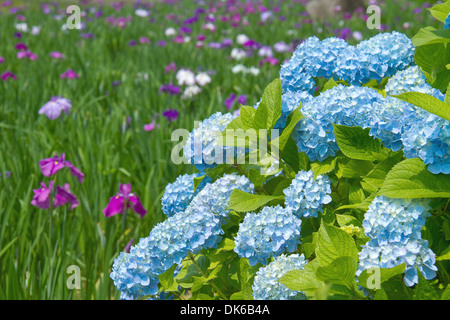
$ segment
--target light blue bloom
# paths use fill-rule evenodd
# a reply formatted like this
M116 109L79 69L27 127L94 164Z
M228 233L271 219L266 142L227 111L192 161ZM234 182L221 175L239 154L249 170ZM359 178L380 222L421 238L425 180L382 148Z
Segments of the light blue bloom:
M149 236L141 239L136 245L132 246L129 253L122 253L115 259L111 276L117 288L121 291L124 298L137 298L149 295L155 295L158 291L158 275L166 271L175 264L179 264L190 253L197 254L201 249L216 247L223 237L222 223L228 215L227 209L230 195L235 188L248 192L253 192L253 184L244 176L239 176L235 174L228 174L205 186L193 199L185 211L173 214L164 221L157 224L151 231ZM205 199L212 199L217 201L209 201Z
M302 170L298 172L288 188L284 189L283 192L285 195L285 204L287 209L292 211L297 217L318 217L318 214L323 212L323 206L331 202L332 200L331 195L331 183L326 175L319 175L314 180L314 172Z
M258 213L248 213L241 224L238 232L235 238L235 247L234 251L241 257L249 259L249 264L253 266L258 263L267 264L269 258L273 256L277 256L285 252L292 252L296 250L300 240L301 220L294 215L291 211L279 206L274 207L265 207Z
M297 141L297 145L300 152L306 153L311 161L317 160L322 161L331 156L335 156L339 149L334 134L333 124L352 126L360 126L364 128L368 127L372 116L373 104L376 102L380 102L385 98L375 90L367 87L345 86L340 84L332 88L323 92L309 103L305 103L301 110L304 118L299 121L293 133L293 138Z
M174 214L185 210L193 199L194 195L198 194L204 187L208 183L212 181L210 177L206 176L198 186L194 193L194 178L200 177L203 174L197 173L193 174L185 174L178 177L174 182L167 185L165 189L164 193L161 199L162 209L163 213L168 216L172 216Z
M435 255L432 250L428 248L428 242L422 238L421 231L426 222L426 218L431 215L429 211L431 208L427 199L391 199L384 196L374 198L364 217L363 225L365 233L371 240L361 247L363 248L359 254L359 262L357 276L364 270L370 268L391 268L406 262L406 269L404 273L404 281L407 286L411 286L418 283L417 267L427 280L433 279L436 276Z
M312 101L313 97L308 92L304 91L287 91L282 96L282 102L281 109L282 113L276 124L274 128L277 129L284 129L287 123L287 120L291 112L300 106L300 104L304 104L308 102Z
M188 160L189 163L194 164L199 171L204 172L205 169L212 168L221 163L227 163L229 159L226 157L231 155L234 159L235 153L235 147L229 146L221 146L221 142L220 137L222 132L235 117L230 113L223 114L220 112L216 112L208 118L202 121L197 128L193 129L188 138L187 142L184 147L184 155Z
M425 85L427 82L425 74L421 70L418 66L411 66L406 69L398 72L391 77L387 82L385 87L385 91L387 95L398 95L406 92L415 91L414 88Z
M281 300L304 299L305 297L303 292L291 290L278 281L288 272L294 270L303 270L307 262L304 257L304 255L293 254L291 255L281 255L277 257L270 263L266 266L259 269L256 274L252 288L253 290L253 298L256 300Z

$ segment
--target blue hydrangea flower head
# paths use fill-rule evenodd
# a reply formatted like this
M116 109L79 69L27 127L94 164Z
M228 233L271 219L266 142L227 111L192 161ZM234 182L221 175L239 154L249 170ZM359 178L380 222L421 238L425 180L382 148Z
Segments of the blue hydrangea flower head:
M382 101L383 97L378 91L367 87L351 86L345 86L341 84L323 92L309 103L305 103L301 110L304 117L298 123L293 133L293 138L297 141L297 145L300 152L306 153L311 161L322 161L331 156L335 156L339 149L334 134L333 124L352 126L360 126L364 128L368 127L372 116L373 103Z
M235 117L230 113L223 114L220 112L216 112L208 118L200 122L199 126L192 131L189 136L187 142L184 147L184 156L188 159L189 163L194 164L199 171L204 172L205 169L214 167L219 163L223 163L227 162L227 154L235 154L233 153L227 153L227 150L235 147L220 147L220 136L222 132ZM219 153L215 154L217 150Z
M193 199L185 211L177 212L155 226L148 237L142 238L136 245L132 246L128 254L120 254L116 259L113 266L113 271L110 275L116 286L122 293L123 297L132 299L150 295L155 295L158 291L158 275L166 271L175 264L179 264L190 253L197 254L201 249L216 247L223 237L222 222L228 213L227 209L230 195L233 189L238 189L248 192L254 192L253 184L244 176L229 174L218 179L213 183L207 184ZM217 201L205 201L212 198Z
M238 232L235 238L235 252L240 256L248 259L250 265L254 266L258 263L267 264L269 258L273 256L278 256L285 252L292 252L296 250L300 240L301 220L294 215L291 211L279 206L274 207L265 207L258 213L248 213L241 224Z
M212 182L210 177L206 176L198 186L194 193L194 178L200 177L202 174L198 173L193 174L185 174L178 177L174 182L167 185L165 189L164 193L161 199L162 209L163 213L170 216L176 213L184 211L188 206L192 200L194 196L200 192L204 187L207 183Z
M159 278L152 271L152 263L144 257L140 257L129 253L121 252L114 262L110 276L118 290L121 292L121 299L135 299L139 297L154 295L158 293Z
M287 91L282 96L282 106L281 104L282 113L275 126L275 129L284 129L287 123L287 120L291 112L297 108L302 104L309 102L313 99L312 95L305 91Z
M356 275L359 276L363 270L371 268L392 268L401 264L406 263L406 267L403 280L408 287L418 283L418 277L417 270L418 268L426 280L430 280L436 277L437 266L435 266L436 260L435 255L432 250L428 248L428 241L421 239L411 239L407 244L395 243L388 243L384 245L379 245L371 241L362 246L362 249L359 253L359 263Z
M259 269L256 274L252 288L253 290L253 298L256 300L281 300L304 299L305 297L303 292L291 290L278 281L288 272L294 270L303 270L307 262L305 259L304 255L293 254L291 255L281 255L277 257L270 263L266 266Z
M392 76L387 82L385 87L385 91L387 95L396 95L407 92L414 91L414 88L424 85L427 83L426 77L422 70L417 66L411 66L406 69L399 71Z
M384 196L374 198L364 217L363 225L365 233L371 240L361 247L363 248L359 254L359 264L357 274L358 275L364 270L370 268L391 268L406 262L406 269L404 273L404 281L406 285L411 286L418 283L417 267L426 279L430 280L436 276L435 255L432 250L428 248L428 242L421 237L421 230L425 224L427 216L430 216L430 211L429 201L425 199L391 199Z
M285 197L285 202L286 208L290 210L298 217L318 217L318 214L323 212L323 206L331 202L332 200L331 195L331 185L330 181L326 175L319 175L314 180L314 172L302 170L297 173L290 186L283 190Z
M366 234L373 240L380 244L384 244L394 242L405 244L412 238L421 238L421 230L425 224L426 218L431 215L428 200L424 199L391 199L381 195L373 200L364 216L363 226Z
M448 14L446 18L444 23L444 27L442 28L446 29L450 29L450 14Z

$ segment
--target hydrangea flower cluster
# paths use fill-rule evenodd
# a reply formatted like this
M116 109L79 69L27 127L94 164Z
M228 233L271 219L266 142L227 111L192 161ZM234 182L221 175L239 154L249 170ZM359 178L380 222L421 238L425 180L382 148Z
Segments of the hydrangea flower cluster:
M368 127L370 119L372 115L372 105L376 102L382 102L383 96L373 89L367 87L345 86L340 84L324 92L310 102L303 105L302 112L304 118L300 120L293 134L294 139L297 140L297 145L300 152L305 152L309 157L311 161L317 160L322 161L331 156L335 156L339 149L334 134L333 124L352 126Z
M285 127L287 123L287 120L291 112L300 106L300 104L304 104L311 101L313 98L308 92L304 91L299 91L293 92L289 91L282 94L282 102L281 109L282 113L275 126L275 129L281 129Z
M191 132L184 148L184 156L188 159L189 163L194 164L197 169L202 172L206 169L215 167L217 163L225 163L226 161L227 154L231 154L229 149L235 147L230 147L224 146L222 150L222 156L216 154L216 150L220 148L218 146L219 140L219 136L222 132L235 117L230 113L222 114L221 112L217 112L200 123L198 127Z
M395 74L390 78L386 84L385 88L385 92L389 95L396 95L407 92L411 91L412 88L420 86L426 84L427 82L425 74L422 72L418 66L410 66L409 68L400 71Z
M323 205L330 203L332 200L331 195L331 185L330 181L326 175L319 175L314 180L314 172L302 170L297 173L290 186L283 190L285 197L285 204L287 209L292 211L297 217L318 217L318 214L323 212Z
M280 75L282 84L282 88L285 92L292 91L306 91L310 93L314 93L315 82L313 77L319 77L339 79L347 81L350 85L361 85L373 79L380 81L384 78L391 76L398 71L406 68L414 63L414 54L415 50L410 39L405 35L395 31L391 33L382 33L360 43L355 47L348 44L345 40L333 37L321 41L316 37L310 37L300 44L296 49L290 60L281 66Z
M436 275L437 268L435 266L435 255L432 250L428 248L428 242L421 237L421 230L425 223L426 217L430 215L429 210L431 209L426 199L391 199L384 196L381 196L374 199L364 217L363 226L366 234L371 240L362 246L362 250L359 254L359 264L357 274L358 276L364 269L371 268L390 268L406 262L406 269L404 273L404 281L407 286L411 286L418 283L417 267L427 280L433 279Z
M253 298L256 300L280 300L301 299L305 297L302 292L289 289L282 283L278 282L280 278L290 271L295 270L302 270L307 263L305 259L304 255L293 254L291 255L281 255L277 257L268 265L259 269L256 274L252 288L253 290Z
M210 177L206 176L198 186L194 193L194 179L202 175L199 172L194 174L185 174L178 177L174 182L167 185L165 189L164 193L161 199L162 209L163 213L170 217L171 216L177 213L185 210L191 202L195 195L199 193L206 185L208 183L212 182Z
M235 238L235 252L240 256L248 259L251 267L258 263L267 264L269 258L273 256L278 256L286 251L291 252L295 251L300 241L301 220L298 218L289 210L280 206L272 207L266 206L258 213L248 213L240 225L239 230Z
M190 253L198 253L201 249L215 247L220 242L223 231L221 225L223 218L227 213L228 202L232 190L237 189L253 193L253 184L245 177L232 174L222 176L212 184L207 184L193 199L185 211L176 213L154 227L148 237L141 239L136 245L132 246L129 253L123 253L114 261L113 270L110 276L124 297L134 298L155 295L158 291L159 280L158 275L166 271L174 264L179 264ZM222 199L221 203L216 203L212 210L204 199Z

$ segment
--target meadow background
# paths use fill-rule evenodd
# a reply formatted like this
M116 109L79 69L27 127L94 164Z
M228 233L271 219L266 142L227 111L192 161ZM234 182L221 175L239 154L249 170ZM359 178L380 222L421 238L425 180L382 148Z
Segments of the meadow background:
M193 172L193 167L173 164L170 159L172 149L176 143L171 141L172 130L179 128L192 130L196 121L200 121L217 111L232 112L239 109L239 102L229 105L229 95L245 98L245 103L250 106L258 102L265 86L279 75L280 65L289 58L298 43L314 34L321 39L333 36L343 37L353 45L380 32L367 29L365 11L338 15L325 23L313 21L305 10L305 1L124 1L123 5L112 1L60 1L46 2L34 1L5 1L0 4L0 74L10 71L17 77L0 81L0 299L116 299L120 296L109 276L114 258L132 241L147 236L154 225L163 220L160 201L165 186L181 174ZM65 172L57 178L69 182L81 205L73 210L63 207L55 209L51 218L53 233L50 229L48 213L30 204L34 190L49 179L42 176L38 161L51 156L62 153L86 175L82 185ZM437 24L426 10L434 1L370 1L382 8L382 31L400 31L411 37L423 26ZM143 218L131 211L124 226L121 214L106 219L103 212L110 198L118 192L119 183L130 183L148 212ZM191 98L181 99L185 86L177 84L176 73L182 68L210 75L212 81L201 87L201 92ZM62 96L72 101L70 113L52 121L37 111L54 96ZM69 3L79 5L83 12L81 30L63 30L68 16L64 10ZM69 290L66 284L69 265L80 266L83 287L79 290ZM37 59L17 59L17 46L24 43ZM259 74L233 73L232 68L240 64L257 69ZM171 83L181 89L178 95L161 91L161 87ZM233 48L244 49L248 53L241 61L231 55ZM257 54L262 46L271 47L272 59ZM278 53L273 45L282 42L286 43L290 50ZM79 77L71 79L61 77L67 70L73 70ZM175 119L164 116L166 110L177 110L179 115ZM50 52L64 53L65 59L50 58ZM249 40L245 45L238 43L238 35L246 35ZM166 35L168 28L176 29L176 35ZM140 16L138 9L145 10L149 16ZM176 65L176 70L165 70L172 63ZM151 131L145 126L153 122L155 126Z

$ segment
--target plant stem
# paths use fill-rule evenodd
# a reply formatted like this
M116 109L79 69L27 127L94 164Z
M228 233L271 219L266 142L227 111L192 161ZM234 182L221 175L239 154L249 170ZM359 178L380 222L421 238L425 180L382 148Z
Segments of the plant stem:
M203 271L195 260L194 255L193 257L192 253L189 253L189 257L193 263L204 277L206 278L208 275ZM214 284L212 280L207 280L216 291L218 295L222 297L224 300L228 300L228 299L218 287Z

